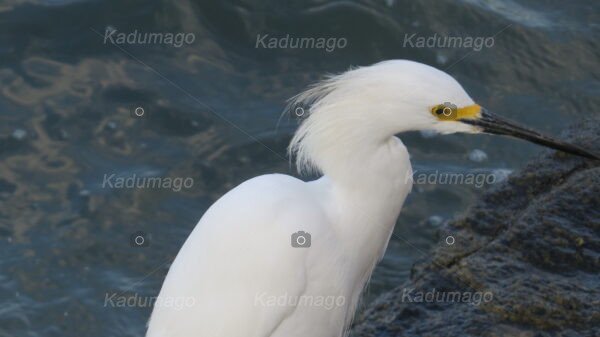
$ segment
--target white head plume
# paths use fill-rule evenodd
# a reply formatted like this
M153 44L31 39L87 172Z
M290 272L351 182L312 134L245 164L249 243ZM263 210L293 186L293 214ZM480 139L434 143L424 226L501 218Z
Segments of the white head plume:
M395 134L405 131L420 130L434 130L440 133L469 132L478 132L474 127L458 122L440 122L430 112L431 107L444 102L452 102L460 106L472 105L473 101L456 80L449 75L435 68L416 62L405 60L394 60L377 63L371 66L356 68L335 76L331 76L291 99L288 110L300 106L304 108L307 114L295 134L288 149L290 155L296 155L296 164L300 172L323 171L335 162L354 155L360 155L360 151L370 151L373 145L386 141Z

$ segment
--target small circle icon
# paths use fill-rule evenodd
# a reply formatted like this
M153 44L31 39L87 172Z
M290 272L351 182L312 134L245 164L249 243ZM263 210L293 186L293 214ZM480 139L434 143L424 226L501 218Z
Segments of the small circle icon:
M455 238L453 236L449 236L445 238L447 239L445 240L447 245L453 245L455 242Z
M297 107L295 110L295 112L296 116L301 117L303 116L305 112L303 108L301 107Z
M449 107L444 107L443 110L443 114L448 117L451 116L452 112L453 112L451 108Z
M137 107L134 112L136 116L141 117L144 115L144 109L141 107Z
M135 239L135 244L139 245L137 246L141 246L143 245L145 241L144 237L140 236L136 236Z
M130 235L130 243L131 247L136 247L134 248L141 247L148 247L150 243L150 240L148 234L142 231L138 231L133 233Z

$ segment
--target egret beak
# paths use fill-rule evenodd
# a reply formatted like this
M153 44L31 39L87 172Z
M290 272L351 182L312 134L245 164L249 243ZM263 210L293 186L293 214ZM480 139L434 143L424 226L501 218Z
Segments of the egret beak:
M478 116L472 116L460 119L461 122L479 127L485 133L501 135L505 135L522 139L541 145L568 153L591 159L600 160L599 156L578 146L561 141L541 134L533 130L520 126L514 122L496 115L482 107Z

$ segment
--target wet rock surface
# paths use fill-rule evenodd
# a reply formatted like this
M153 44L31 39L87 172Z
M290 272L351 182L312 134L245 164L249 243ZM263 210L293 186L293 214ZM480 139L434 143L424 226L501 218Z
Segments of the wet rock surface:
M352 336L360 337L425 336L600 336L600 162L583 159L562 153L547 151L541 156L533 160L521 171L512 175L507 181L492 188L461 218L445 225L440 232L440 244L426 260L416 263L407 282L375 300L356 321ZM596 119L574 126L562 137L600 153L600 120ZM449 246L444 239L451 235L456 241ZM453 296L457 291L460 295L460 300Z

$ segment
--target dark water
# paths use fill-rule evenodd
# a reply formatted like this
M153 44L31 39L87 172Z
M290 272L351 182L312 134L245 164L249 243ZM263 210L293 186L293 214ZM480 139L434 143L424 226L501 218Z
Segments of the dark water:
M599 6L591 1L393 1L156 1L0 0L0 336L142 336L151 308L142 306L112 307L105 305L106 294L155 296L175 254L207 207L227 190L252 176L274 172L293 174L284 150L296 123L287 117L275 128L287 99L324 74L393 58L406 58L441 67L458 79L476 101L502 114L549 133L559 133L570 122L599 111ZM406 280L411 264L446 239L436 237L436 227L465 210L483 189L473 184L417 184L406 204L385 258L374 274L366 301ZM434 137L417 133L404 135L416 171L429 174L454 172L502 175L518 168L541 150L536 146L501 138L459 135ZM259 35L346 39L347 45L338 49L256 48L258 34ZM436 46L421 48L406 45L405 34L420 36L494 37L494 45L475 52L473 48ZM103 184L106 175L148 177L194 179L192 188L110 188ZM107 28L120 32L193 34L194 42L178 47L172 43L104 43ZM147 247L133 247L129 241L136 230L146 232ZM146 114L141 118L131 116L136 107L142 107Z

